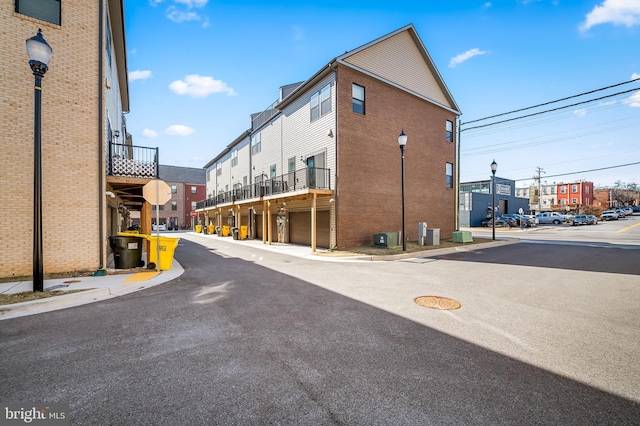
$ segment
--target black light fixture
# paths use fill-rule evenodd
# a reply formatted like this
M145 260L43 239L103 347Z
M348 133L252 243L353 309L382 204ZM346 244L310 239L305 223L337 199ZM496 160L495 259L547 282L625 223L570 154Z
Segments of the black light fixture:
M495 207L496 201L496 191L495 176L497 168L497 164L494 159L491 164L492 178L492 239L495 240L495 221L496 205Z
M42 30L39 29L37 35L26 40L26 46L29 59L29 64L35 77L34 90L34 188L33 201L34 213L33 236L33 291L44 291L43 252L42 223L42 155L41 114L42 106L41 93L42 89L41 82L48 69L48 64L52 56L52 49L42 36Z
M404 150L407 143L408 138L403 129L401 133L398 137L398 142L401 152L402 185L402 243L403 251L406 251L405 222L405 177L404 154Z

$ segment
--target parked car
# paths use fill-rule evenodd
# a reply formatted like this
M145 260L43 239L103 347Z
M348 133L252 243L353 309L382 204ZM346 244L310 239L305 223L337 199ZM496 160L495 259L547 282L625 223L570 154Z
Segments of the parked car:
M628 215L632 215L633 213L633 209L631 207L627 207L623 209L626 213Z
M499 216L499 218L509 223L509 226L514 227L520 226L520 219L519 215L513 214L503 214Z
M167 228L166 224L159 224L161 225L152 224L152 230L155 231L159 230L160 231L166 231L167 229Z
M619 217L623 218L627 216L628 216L628 212L623 208L619 208L614 210L619 214Z
M536 215L536 216L541 224L549 223L558 224L563 223L566 221L566 217L556 212L543 212L545 213L540 213Z
M510 227L510 226L509 222L499 217L497 217L495 221L495 227ZM490 218L483 221L482 220L481 226L486 227L492 227L492 221Z
M619 217L618 213L614 210L605 210L601 215L601 216L600 220L607 221L613 220L617 220L620 218Z
M587 215L588 225L597 224L598 222L598 220L596 216L594 215Z
M576 215L572 217L568 223L569 223L573 226L580 225L587 225L589 220L588 219L587 215Z
M526 218L529 219L530 222L535 226L539 224L539 219L534 215L522 215Z

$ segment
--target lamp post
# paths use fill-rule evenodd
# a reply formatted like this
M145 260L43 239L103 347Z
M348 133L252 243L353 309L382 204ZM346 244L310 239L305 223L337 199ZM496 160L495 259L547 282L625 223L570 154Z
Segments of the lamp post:
M52 55L52 49L43 37L40 28L37 35L25 41L29 60L29 64L35 77L34 90L34 189L33 200L34 214L33 237L33 291L44 291L43 274L43 250L42 227L42 157L41 112L42 108L41 93L41 83Z
M405 176L404 155L404 151L407 141L407 136L404 132L404 129L398 137L398 142L401 152L401 158L402 180L402 243L403 251L406 251L405 222Z
M496 205L496 189L495 176L497 168L497 164L494 159L491 164L492 178L492 240L495 240L495 218L496 208L495 203Z

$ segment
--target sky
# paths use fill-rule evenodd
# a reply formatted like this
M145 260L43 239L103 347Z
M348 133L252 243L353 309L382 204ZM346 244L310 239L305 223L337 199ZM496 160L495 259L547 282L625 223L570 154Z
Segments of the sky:
M278 98L280 86L306 80L335 57L412 23L461 111L461 182L490 179L492 160L498 164L497 177L516 180L519 187L530 184L539 167L543 183L589 181L598 186L640 182L640 0L478 0L312 1L124 0L130 99L127 127L135 145L160 148L160 164L202 168L250 126L250 114L263 111ZM521 109L525 110L487 120L477 120ZM530 110L525 108L546 103L550 104ZM410 134L406 154L410 156Z

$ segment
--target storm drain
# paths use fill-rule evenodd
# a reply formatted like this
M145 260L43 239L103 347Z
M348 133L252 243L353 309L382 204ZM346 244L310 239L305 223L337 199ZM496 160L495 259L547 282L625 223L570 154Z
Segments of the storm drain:
M449 298L437 296L423 296L415 299L415 302L419 305L427 308L441 310L452 310L459 309L462 305L457 301Z

